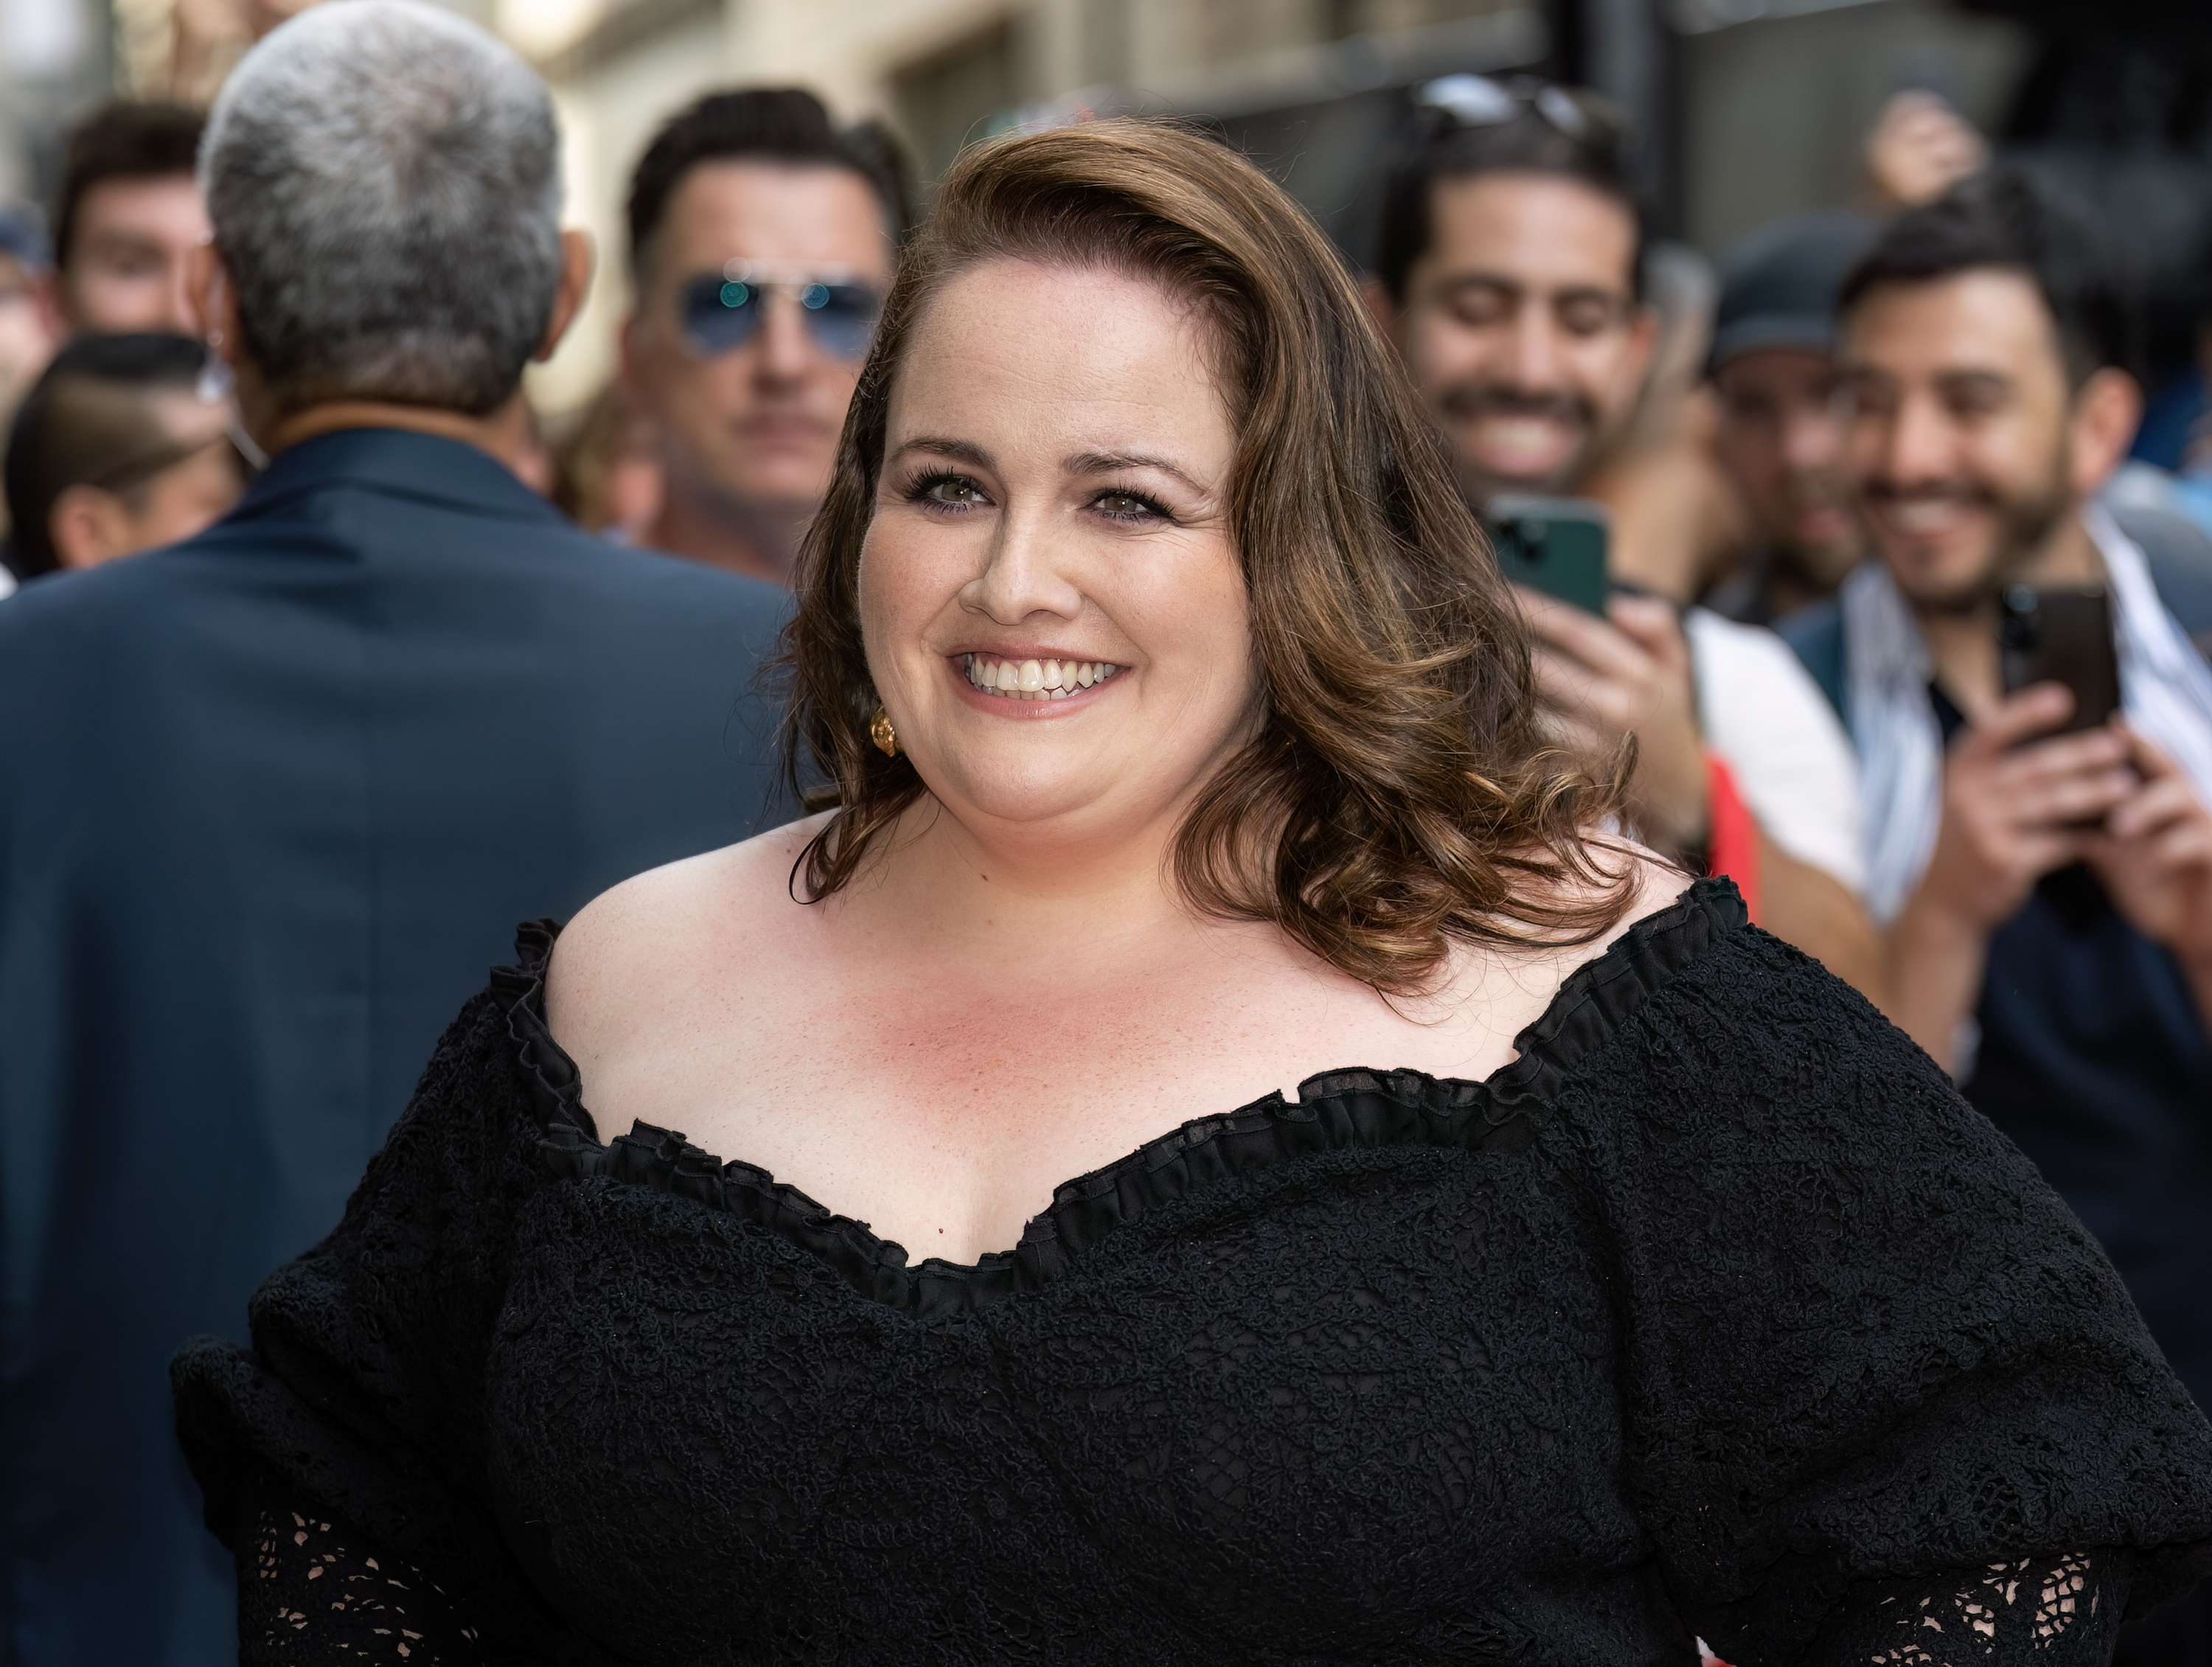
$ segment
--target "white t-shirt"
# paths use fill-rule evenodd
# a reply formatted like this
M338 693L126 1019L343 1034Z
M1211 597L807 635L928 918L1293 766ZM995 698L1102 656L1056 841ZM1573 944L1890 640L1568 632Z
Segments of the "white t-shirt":
M1865 884L1856 760L1849 739L1832 706L1787 644L1766 629L1737 624L1702 607L1692 607L1683 616L1697 685L1698 716L1708 747L1729 766L1743 800L1766 835L1784 854L1833 876L1856 897L1863 894Z

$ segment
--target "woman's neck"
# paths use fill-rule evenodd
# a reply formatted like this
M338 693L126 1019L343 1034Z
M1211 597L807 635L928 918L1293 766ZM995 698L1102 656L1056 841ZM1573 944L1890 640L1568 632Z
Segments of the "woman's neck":
M1081 954L1100 949L1103 936L1123 944L1188 933L1196 922L1174 893L1170 873L1174 821L1167 818L1138 829L1070 826L1076 818L1021 824L974 815L964 818L927 795L908 810L849 889L855 901L895 931L924 934L940 945L985 946L1001 955L1008 944L1032 944L1041 963L1057 954Z

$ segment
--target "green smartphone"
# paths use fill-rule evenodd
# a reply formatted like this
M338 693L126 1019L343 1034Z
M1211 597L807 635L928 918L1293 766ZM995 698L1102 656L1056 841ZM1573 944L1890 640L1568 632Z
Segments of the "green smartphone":
M1499 567L1504 577L1601 617L1611 587L1607 573L1609 524L1605 507L1589 500L1509 493L1491 499L1483 517L1492 536Z

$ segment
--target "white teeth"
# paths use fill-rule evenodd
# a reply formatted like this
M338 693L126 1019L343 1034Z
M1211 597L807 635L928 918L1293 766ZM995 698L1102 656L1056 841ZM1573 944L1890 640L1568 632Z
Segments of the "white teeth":
M975 654L962 655L962 671L969 682L980 691L1021 699L1062 699L1109 678L1118 668L1109 663L1055 659L1015 661Z

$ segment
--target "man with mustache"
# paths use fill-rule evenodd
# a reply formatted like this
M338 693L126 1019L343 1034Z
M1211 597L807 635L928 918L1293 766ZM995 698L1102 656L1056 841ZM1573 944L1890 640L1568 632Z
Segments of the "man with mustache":
M902 184L889 137L872 125L841 131L817 97L799 88L763 88L709 94L671 119L639 161L628 207L635 309L622 334L623 380L662 469L662 498L642 543L774 583L787 584L799 539L821 500L906 218Z
M2212 1402L2212 680L2147 557L2094 498L2127 450L2142 405L2127 364L2130 319L2098 225L2021 174L1980 175L1894 222L1843 286L1838 362L1848 403L1844 454L1875 556L1845 580L1837 599L1786 624L1784 631L1846 715L1863 760L1871 909L1887 928L1892 1014L2036 1162L2110 1253L2172 1363L2203 1407ZM2001 595L2014 587L2102 587L2112 608L2124 717L2067 734L2071 696L2054 683L2003 691L1997 638Z
M1619 162L1620 127L1600 100L1557 86L1461 76L1425 88L1416 129L1386 174L1376 274L1368 295L1453 453L1466 495L1479 508L1505 492L1598 496L1597 476L1619 463L1646 401L1680 396L1653 368L1662 346L1657 315L1644 297L1641 217ZM1868 990L1878 983L1878 946L1853 893L1860 878L1855 788L1848 744L1814 689L1777 640L1682 605L1693 585L1682 564L1657 553L1671 537L1677 484L1659 480L1662 511L1616 504L1609 573L1620 586L1601 618L1524 590L1521 598L1540 641L1536 677L1559 739L1597 764L1632 733L1639 748L1631 808L1642 837L1694 868L1709 866L1734 826L1751 861L1726 866L1751 894L1762 922Z

